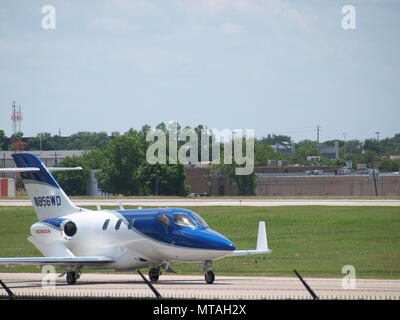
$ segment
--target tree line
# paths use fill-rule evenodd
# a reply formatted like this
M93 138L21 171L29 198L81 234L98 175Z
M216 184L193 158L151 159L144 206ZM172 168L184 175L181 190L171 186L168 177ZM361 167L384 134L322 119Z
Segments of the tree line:
M151 165L146 160L146 151L151 143L145 139L150 126L146 125L139 130L131 129L123 135L115 131L110 137L104 132L79 132L68 137L63 137L46 133L42 133L26 140L25 150L29 151L38 150L87 150L83 156L67 158L58 164L62 166L83 166L83 172L56 173L56 177L70 195L81 195L86 193L86 183L90 169L101 169L97 174L100 187L104 192L128 196L137 195L186 195L191 191L185 183L185 166L181 164L159 164ZM268 160L285 160L290 165L308 165L313 164L307 161L307 156L321 156L320 165L344 166L350 159L355 166L360 163L367 164L370 168L374 167L382 171L399 171L400 161L389 159L389 155L400 155L400 133L393 136L379 141L375 139L358 140L332 140L321 143L322 146L331 146L335 141L339 141L339 159L331 160L321 155L315 141L309 140L304 140L294 143L290 136L280 135L270 135L260 138L254 138L254 167L268 166ZM237 164L226 164L222 163L211 166L211 172L225 174L229 176L232 183L236 184L240 195L251 195L255 193L256 180L254 172L250 175L240 176L234 174ZM6 150L11 149L11 140L16 138L23 139L22 133L17 137L6 137L3 130L0 130L0 150ZM294 152L289 154L275 152L272 145L286 141L294 147ZM168 128L164 123L160 123L156 128L162 130L168 135ZM198 125L194 129L199 139L204 125ZM221 155L225 145L221 144ZM202 151L198 149L199 157ZM177 142L182 145L184 141Z

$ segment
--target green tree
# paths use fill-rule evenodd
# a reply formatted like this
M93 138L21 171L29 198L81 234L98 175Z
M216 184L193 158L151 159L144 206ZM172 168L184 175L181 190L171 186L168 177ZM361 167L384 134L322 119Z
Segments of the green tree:
M385 172L394 172L399 171L399 161L395 161L388 158L384 158L380 160L379 165L378 167L380 171Z
M188 189L184 182L185 180L185 170L183 164L159 164L151 165L144 161L138 170L134 173L135 177L140 183L140 194L145 195L175 195L184 196L188 194Z
M4 130L0 130L0 150L3 150L5 141L6 141L6 138Z
M291 137L289 136L284 135L268 134L267 137L264 137L262 138L262 142L269 145L273 145L280 142L286 142L290 143L291 141Z
M68 157L63 160L56 165L58 167L76 167L81 166L84 170L77 171L55 172L53 173L55 178L65 192L69 195L75 196L80 195L87 195L87 182L89 175L89 170L87 164L87 162L83 156L75 156L73 157Z
M105 156L105 152L104 149L92 149L94 150L87 151L83 156L83 158L86 164L89 169L100 169L102 165L102 162Z
M99 184L102 190L109 193L127 195L127 196L140 194L140 181L135 173L139 168L145 159L145 142L137 131L131 129L128 133L114 138L105 148L103 160L101 164L101 170L98 174Z
M280 153L275 152L271 146L271 145L266 143L264 142L266 141L262 140L255 139L254 145L254 149L255 165L257 167L267 166L268 164L268 160L278 160L287 159L288 157L287 155Z
M372 153L378 154L379 145L377 140L375 139L366 139L364 142L364 150L367 151L374 152Z
M245 196L255 195L256 181L256 177L254 171L249 175L236 175L235 169L239 167L237 164L233 163L234 164L225 164L213 165L210 170L214 173L227 174L231 182L237 186L238 190L238 195Z
M106 132L98 132L100 133L92 132L79 132L70 136L66 142L66 148L69 150L87 150L95 148L103 148L110 142L110 138L108 136Z
M295 163L302 164L304 165L307 164L307 156L319 156L320 154L318 150L315 142L310 140L302 140L296 144L295 150L295 154L293 155L293 159Z
M147 195L156 193L166 195L187 195L187 189L184 183L185 179L185 173L184 166L180 164L175 165L159 164L151 165L147 162L145 157L147 148L150 143L146 141L146 135L150 127L146 125L139 131L131 129L123 135L115 137L106 147L101 155L102 159L100 165L102 170L98 173L99 183L102 190L109 193L127 195Z
M42 132L44 133L38 133L36 137L30 138L26 147L26 150L55 150L53 146L51 134L46 132Z

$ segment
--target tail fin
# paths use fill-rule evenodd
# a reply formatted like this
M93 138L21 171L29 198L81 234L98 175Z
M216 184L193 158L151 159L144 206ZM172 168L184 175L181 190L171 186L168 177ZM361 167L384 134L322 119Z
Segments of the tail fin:
M20 174L33 205L37 216L40 220L58 217L81 211L81 209L72 204L70 200L46 167L39 158L32 154L26 153L18 153L12 155L18 168L24 168L37 169L26 172L21 171Z

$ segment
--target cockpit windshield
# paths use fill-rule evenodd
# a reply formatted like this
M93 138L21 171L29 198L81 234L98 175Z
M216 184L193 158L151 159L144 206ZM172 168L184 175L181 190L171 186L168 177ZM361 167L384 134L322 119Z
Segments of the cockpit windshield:
M192 212L192 213L196 219L200 224L203 227L208 227L207 223L205 221L201 216L194 212Z
M174 223L181 226L194 227L196 227L196 224L190 216L184 213L174 213L173 216Z

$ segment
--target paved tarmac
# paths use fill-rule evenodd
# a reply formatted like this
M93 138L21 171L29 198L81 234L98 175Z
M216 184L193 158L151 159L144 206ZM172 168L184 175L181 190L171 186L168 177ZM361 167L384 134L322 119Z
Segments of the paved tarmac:
M214 284L206 284L202 275L161 275L160 280L153 285L163 298L194 299L227 299L231 300L242 299L313 299L297 277L245 277L221 276L217 274ZM0 273L0 278L17 297L32 295L37 296L42 295L46 296L91 297L153 298L154 294L137 273L123 274L83 273L75 285L66 285L65 276L61 278L55 275L55 286L48 288L42 286L42 273ZM342 288L342 279L316 278L305 278L306 282L320 299L383 299L400 300L400 280L390 280L356 279L355 288L351 289ZM7 296L5 290L0 290L0 295Z
M312 205L335 206L400 206L400 199L325 199L243 199L243 200L235 198L231 199L224 198L220 199L211 198L211 199L204 198L196 199L150 199L131 198L127 199L82 199L72 200L75 205L80 206L113 206L121 204L125 206L141 206L164 207L206 206L299 206ZM31 206L31 200L21 200L1 199L0 206Z

